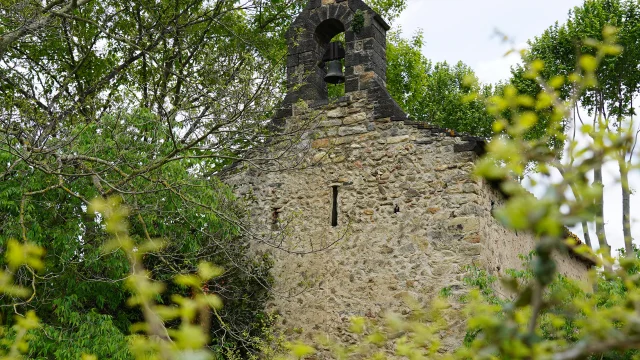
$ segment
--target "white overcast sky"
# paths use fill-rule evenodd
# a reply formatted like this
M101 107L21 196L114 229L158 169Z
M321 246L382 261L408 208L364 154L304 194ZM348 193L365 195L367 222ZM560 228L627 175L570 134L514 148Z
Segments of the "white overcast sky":
M401 27L404 35L409 36L419 29L423 29L425 41L424 54L433 61L446 61L454 64L460 60L472 67L482 82L496 82L509 77L509 67L517 61L517 57L503 58L503 54L513 46L504 43L495 35L497 30L509 36L511 41L523 47L527 40L541 33L557 21L562 22L567 18L568 11L573 7L581 4L582 0L408 0L408 7L394 23L394 28Z
M583 4L581 0L408 0L408 7L394 23L394 30L401 26L404 37L409 37L419 29L423 30L425 43L423 54L433 61L446 61L453 64L461 60L474 69L481 82L492 83L508 79L510 66L518 62L518 57L514 55L505 58L504 54L515 45L518 49L526 46L526 41L538 35L557 21L563 23L567 18L568 11L574 7ZM616 166L606 166L605 171L605 222L609 242L613 249L624 247L622 232L620 187L614 183L619 176ZM634 223L633 232L635 243L640 243L640 195L635 194L631 200L631 216ZM636 189L640 188L640 171L635 171L631 176L631 186ZM509 36L509 43L503 42L500 36L496 36L496 30ZM640 160L640 152L636 151L634 164ZM593 229L591 235L592 241L598 244ZM574 232L582 237L582 231L574 228ZM538 189L531 189L536 194Z

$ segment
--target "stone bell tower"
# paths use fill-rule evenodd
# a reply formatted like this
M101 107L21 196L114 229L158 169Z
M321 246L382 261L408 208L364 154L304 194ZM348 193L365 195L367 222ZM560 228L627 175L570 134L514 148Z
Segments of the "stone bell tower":
M517 254L529 254L537 240L530 234L514 233L503 228L492 216L492 208L504 201L498 192L473 175L474 163L484 150L485 139L464 135L423 122L411 122L386 90L386 32L390 26L361 0L311 0L288 31L289 53L287 64L288 92L273 120L275 130L297 137L297 141L265 144L255 158L232 168L225 179L246 202L250 210L250 228L256 239L254 251L270 253L274 261L273 275L275 280L270 310L280 313L278 325L288 337L310 340L314 333L328 334L346 343L355 341L347 331L351 316L382 317L388 311L405 314L411 311L404 300L408 297L426 304L445 289L453 298L465 291L464 279L471 265L481 267L494 274L522 266ZM331 68L345 82L345 97L328 100L326 60L336 61L344 54L328 44L340 32L345 32L344 69ZM575 278L584 278L590 263L570 253L557 258L559 272ZM462 318L452 318L446 334L442 334L443 348L449 349L461 343L465 333Z
M345 45L344 70L346 95L358 91L367 91L368 97L374 104L374 116L381 118L389 117L406 118L405 114L386 90L386 33L390 27L380 16L361 0L310 0L303 12L295 19L286 35L288 44L287 71L287 86L288 92L276 117L280 118L292 116L292 104L301 99L310 102L315 106L328 103L328 92L325 80L326 71L323 59L330 42L336 35L344 33Z

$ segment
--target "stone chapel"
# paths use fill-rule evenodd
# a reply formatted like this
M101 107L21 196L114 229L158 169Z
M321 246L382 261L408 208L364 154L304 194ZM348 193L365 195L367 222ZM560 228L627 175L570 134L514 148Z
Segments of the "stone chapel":
M311 0L292 24L287 36L288 44L287 76L288 92L272 121L274 128L296 135L300 140L286 149L264 149L259 157L281 151L288 154L281 162L291 165L275 171L256 160L237 165L227 179L238 195L245 198L251 210L252 232L270 240L255 246L257 250L271 253L274 260L274 299L269 308L280 314L279 324L288 336L306 338L316 331L346 337L351 315L377 317L387 311L406 312L405 296L427 303L445 287L455 292L463 289L463 279L470 266L481 267L494 274L522 266L518 254L529 254L536 242L532 235L512 232L502 227L492 216L492 208L504 201L499 193L473 174L474 161L484 152L485 139L462 135L421 122L410 121L386 89L386 33L390 25L361 0ZM583 280L591 262L569 253L557 257L559 272ZM333 101L328 98L329 74L342 71L346 95ZM464 335L462 322L453 321L445 343L458 344ZM344 45L334 44L330 40L344 32Z

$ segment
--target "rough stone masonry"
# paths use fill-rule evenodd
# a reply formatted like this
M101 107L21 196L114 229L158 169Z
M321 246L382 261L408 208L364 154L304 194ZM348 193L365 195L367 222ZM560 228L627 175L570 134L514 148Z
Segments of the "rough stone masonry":
M256 251L269 251L275 259L274 299L270 307L280 314L280 324L288 336L306 338L317 332L331 334L348 343L353 340L346 330L351 316L379 317L388 311L408 313L404 299L409 296L427 304L445 286L456 292L463 289L463 279L470 265L486 268L490 273L502 273L505 269L522 267L518 254L526 255L533 249L536 240L531 234L514 233L501 227L492 215L492 209L503 201L500 194L472 175L474 162L483 151L484 140L462 135L423 123L409 122L384 87L386 64L386 23L361 0L312 0L292 26L289 53L289 91L274 122L282 133L300 133L299 140L276 172L272 165L253 166L258 160L236 167L226 182L235 186L237 194L246 198L251 210L252 230L266 241L255 244ZM322 82L324 71L318 61L330 38L343 31L347 42L345 64L346 86L344 97L333 101L327 99L326 84ZM584 279L590 262L571 254L557 256L559 272L577 279ZM450 331L442 337L445 349L459 344L464 334L462 319L451 319ZM364 25L357 34L350 25L357 14L364 14ZM284 149L280 147L261 150L261 159Z

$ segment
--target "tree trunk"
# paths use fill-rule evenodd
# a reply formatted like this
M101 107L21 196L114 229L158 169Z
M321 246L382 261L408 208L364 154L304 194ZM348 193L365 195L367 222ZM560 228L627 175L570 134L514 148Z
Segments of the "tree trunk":
M592 245L589 232L588 225L587 221L582 221L582 228L586 245L592 248Z
M596 225L596 234L598 238L600 248L604 250L605 255L611 256L611 253L606 237L603 214L604 212L604 199L603 191L604 193L604 188L602 180L602 164L598 164L594 169L594 186L600 187L601 191L596 200L596 217L595 221Z
M597 163L594 168L594 175L593 186L599 187L600 191L599 195L595 198L596 220L595 218L596 232L600 249L602 249L604 254L609 257L611 256L611 251L607 241L604 223L604 185L602 179L602 169L604 161L604 156L600 153L597 158ZM606 120L606 116L604 108L604 103L601 92L599 92L599 100L598 109L595 113L594 120L594 129L604 125L598 122L603 118ZM605 270L611 270L611 266L605 266Z
M588 227L588 222L586 221L582 221L581 224L584 237L584 242L585 240L586 245L592 248L592 244ZM575 184L574 184L570 182L569 185L570 189L572 190L573 194L577 201L581 201L582 197L580 193L576 188ZM563 177L565 176L565 172L563 168L561 166L556 168L558 169L558 170Z
M634 255L632 242L630 214L630 192L628 176L628 166L625 155L622 153L618 160L620 170L620 174L622 195L622 207L623 215L622 219L623 231L625 246L625 253L627 257L633 257Z

